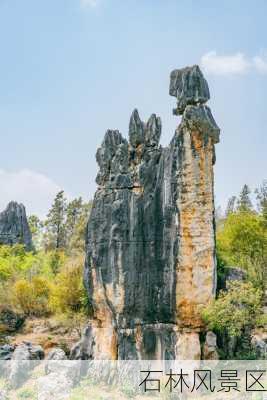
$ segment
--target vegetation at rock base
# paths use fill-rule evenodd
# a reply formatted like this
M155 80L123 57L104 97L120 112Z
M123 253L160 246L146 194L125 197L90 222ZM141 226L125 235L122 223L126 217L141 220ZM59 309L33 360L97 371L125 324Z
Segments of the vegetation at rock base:
M219 334L225 341L229 342L230 340L235 343L239 343L239 351L243 345L241 338L248 339L248 348L249 346L249 338L251 330L258 326L264 326L267 320L262 311L262 295L261 290L254 287L251 282L231 282L226 290L220 291L218 297L215 301L205 308L203 312L203 317L207 324L208 328ZM224 342L224 349L229 350ZM234 353L230 355L233 357Z
M250 340L251 332L257 327L264 327L267 323L266 316L263 311L267 278L267 184L265 180L261 187L255 190L258 207L254 208L250 196L250 188L245 184L238 198L234 196L229 199L225 214L217 219L217 231L216 236L217 244L218 288L217 298L203 310L203 317L209 328L216 332L225 351L222 357L239 358L251 356ZM226 277L234 266L243 270L245 278L241 281L230 281L225 288Z
M41 317L45 318L54 315L66 325L72 326L80 332L80 326L88 316L89 310L87 296L83 284L84 246L85 230L90 211L91 203L86 203L80 198L68 202L62 190L57 195L48 214L47 219L42 221L35 215L29 217L29 223L33 238L35 250L28 253L23 246L18 244L13 246L4 245L0 246L0 310L9 309L29 317Z
M46 219L42 221L35 215L29 216L29 223L33 238L35 250L30 252L21 245L8 246L4 245L0 246L0 310L9 309L26 316L46 318L53 315L67 327L76 329L79 336L90 313L89 300L83 285L84 247L85 230L91 206L90 202L86 203L80 198L68 202L63 191L57 194ZM238 196L232 196L229 200L224 216L217 213L217 232L216 237L217 245L218 289L217 298L203 310L203 317L208 327L217 333L220 346L224 349L223 357L248 357L251 330L266 324L262 310L267 273L267 180L255 192L256 205L254 208L249 187L245 185ZM227 275L234 266L244 271L245 280L225 283Z
M221 260L223 260L226 265L239 266L245 269L249 280L255 284L255 286L263 286L264 280L264 274L266 266L267 254L267 234L263 216L255 212L247 210L239 210L231 213L219 224L217 232L217 253Z

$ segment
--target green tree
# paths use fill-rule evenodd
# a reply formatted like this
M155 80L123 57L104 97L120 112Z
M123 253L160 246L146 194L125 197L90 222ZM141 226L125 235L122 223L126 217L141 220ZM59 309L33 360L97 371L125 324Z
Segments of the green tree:
M256 195L258 202L258 206L259 210L262 215L264 219L264 223L266 228L267 228L267 180L264 180L260 188L256 189Z
M73 247L73 238L75 234L76 228L81 216L83 209L83 205L82 198L80 197L76 199L75 199L68 203L67 208L66 229L66 233L67 247L70 251Z
M35 248L39 249L41 247L42 237L43 232L42 231L44 226L42 221L40 220L38 216L34 215L30 215L28 219L28 223L32 234L32 237Z
M65 248L66 244L66 225L65 227L66 219L67 201L64 194L64 191L60 191L56 196L52 205L51 209L50 209L45 223L46 229L46 249L55 249L57 250Z
M71 250L75 250L79 252L83 252L85 248L85 233L87 224L91 209L92 203L93 202L89 202L87 203L83 203L80 209L79 217L77 219L73 229L72 234L69 240L69 249Z
M237 196L231 196L229 200L228 201L225 213L226 217L230 214L234 212L235 211L236 197Z
M243 187L239 196L237 204L238 204L238 210L243 211L250 211L253 209L252 204L250 197L250 193L251 193L249 188L248 185L245 184Z
M267 233L262 222L263 220L262 216L248 211L237 211L237 212L230 214L218 228L217 231L217 252L219 257L226 265L239 266L247 271L248 279L256 285L263 288L264 284L264 272L267 262Z

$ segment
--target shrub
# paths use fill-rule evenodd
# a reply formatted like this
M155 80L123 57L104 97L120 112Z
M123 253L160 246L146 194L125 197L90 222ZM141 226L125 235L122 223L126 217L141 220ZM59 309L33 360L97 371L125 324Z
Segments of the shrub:
M77 312L81 311L84 307L86 298L86 293L83 284L83 257L80 256L70 260L57 275L53 284L50 302L50 306L52 310L58 313Z
M34 276L31 280L23 279L16 281L12 289L11 295L13 300L13 304L14 308L17 308L25 314L28 315L40 316L48 314L48 303L50 292L50 286L48 281L44 278L40 276Z
M33 389L29 388L22 388L24 389L20 389L17 395L18 398L23 400L25 399L29 399L33 400L37 398L37 394L36 393Z
M261 305L262 294L260 290L253 287L252 283L236 282L231 282L227 291L221 291L219 294L218 299L210 303L203 311L203 318L206 322L209 329L214 330L220 333L226 332L229 336L236 337L240 337L245 330L249 330L256 326L264 323L262 315L262 303Z
M241 211L230 213L224 221L219 226L217 232L217 251L219 259L228 265L239 266L247 271L248 280L257 286L263 288L266 278L264 275L267 262L267 232L264 226L262 216L250 211Z

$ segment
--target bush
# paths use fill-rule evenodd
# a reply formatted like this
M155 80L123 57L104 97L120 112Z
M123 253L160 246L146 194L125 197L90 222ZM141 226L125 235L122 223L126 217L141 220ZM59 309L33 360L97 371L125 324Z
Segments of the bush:
M10 278L13 274L25 269L25 261L26 253L24 247L21 245L8 246L6 245L0 245L0 281L4 281ZM32 253L29 253L30 257L32 256Z
M76 254L68 257L64 251L54 250L47 252L40 251L36 253L26 252L23 246L19 245L14 246L0 246L0 306L4 307L8 307L13 310L21 312L27 316L45 316L52 312L76 325L79 332L86 315L85 311L88 310L88 299L83 284L83 269L84 259L81 254Z
M227 291L220 291L217 299L212 302L203 310L202 315L204 320L207 324L208 329L213 330L217 334L220 358L227 359L255 359L255 354L251 342L251 333L254 328L258 326L263 326L267 322L262 310L262 294L261 290L256 288L249 282L240 282L236 281L229 284Z
M62 271L57 274L53 285L51 294L50 303L51 310L57 313L79 312L84 308L86 300L86 294L85 289L83 285L83 257L79 256L74 259L70 259L68 263L63 267Z
M13 307L17 308L21 311L26 315L42 316L47 314L49 309L48 307L48 303L50 292L50 286L48 280L40 276L34 276L31 280L21 279L15 282L14 286L11 290L11 295L13 302Z
M255 326L264 324L261 301L262 297L262 294L260 290L253 287L252 283L236 282L231 282L227 291L221 291L219 294L218 299L210 303L203 311L203 318L207 324L209 329L214 330L219 333L223 333L225 332L232 337L240 337L245 330L250 330Z

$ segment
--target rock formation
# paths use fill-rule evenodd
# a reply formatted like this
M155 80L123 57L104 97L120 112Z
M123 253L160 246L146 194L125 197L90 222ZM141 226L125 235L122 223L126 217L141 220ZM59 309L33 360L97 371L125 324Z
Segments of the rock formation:
M25 320L25 316L22 314L14 311L7 306L7 307L0 306L0 339L2 334L13 333L20 329L23 324L24 324Z
M93 307L94 318L86 329L83 339L72 352L72 358L115 359L199 359L201 355L199 333L206 330L200 315L200 308L214 297L216 286L216 274L214 224L213 166L215 159L214 144L219 141L219 130L206 103L209 98L209 87L198 66L193 66L171 72L170 94L178 99L174 114L181 114L182 119L169 146L163 149L159 144L161 133L161 120L154 113L146 123L142 122L136 109L131 116L129 127L129 141L123 138L119 131L108 130L96 155L99 171L96 180L98 185L87 229L86 242L85 284Z
M32 243L32 238L27 219L25 208L23 204L19 204L12 201L8 205L4 211L0 213L0 244L10 245L19 244L24 244L27 250L31 250L33 246Z

